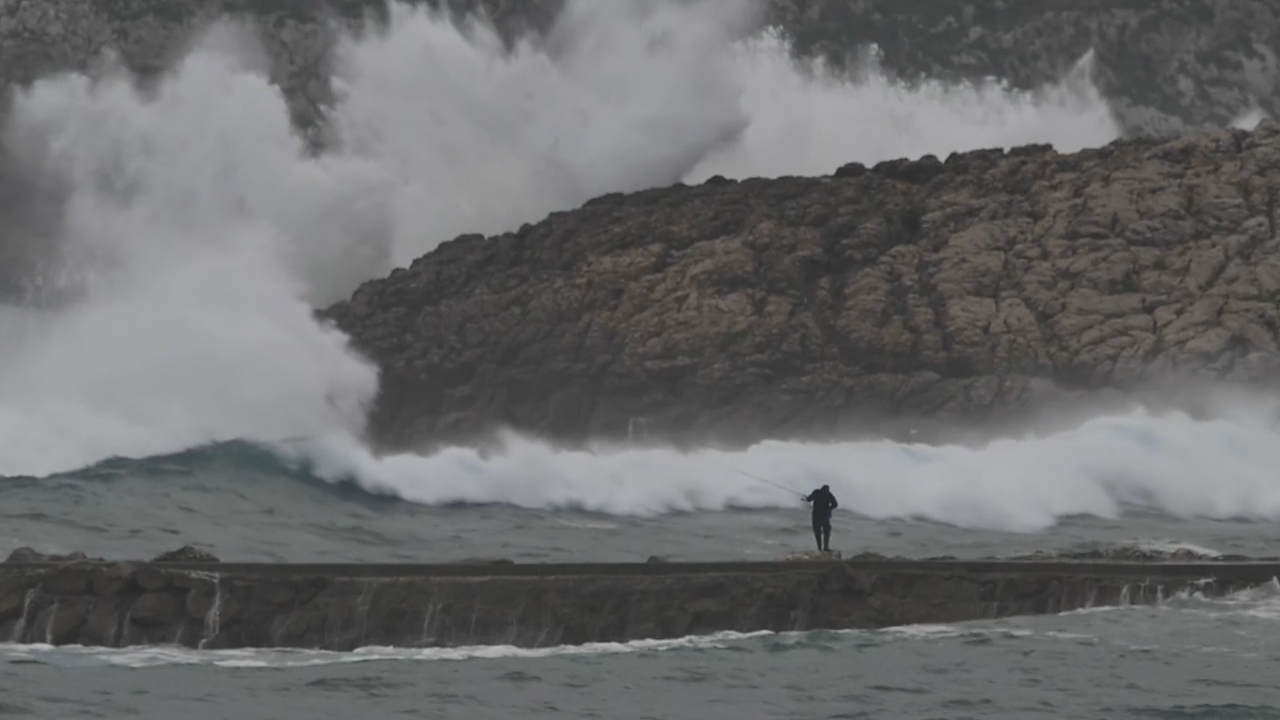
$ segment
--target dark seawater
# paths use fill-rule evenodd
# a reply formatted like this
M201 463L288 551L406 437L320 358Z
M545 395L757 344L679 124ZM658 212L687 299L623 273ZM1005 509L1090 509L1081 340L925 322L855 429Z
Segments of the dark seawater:
M55 718L105 717L262 718L288 719L378 717L467 718L840 718L1280 718L1275 669L1280 658L1280 597L1273 587L1222 603L1175 597L1159 607L1113 609L951 626L919 626L878 631L717 637L537 651L496 648L413 650L368 649L354 654L262 651L201 652L155 648L114 651L0 646L0 716Z
M0 645L0 717L296 718L414 717L435 718L1006 718L1280 718L1280 692L1274 687L1280 652L1280 584L1217 602L1178 596L1157 607L1109 609L950 626L917 626L879 631L711 637L531 651L500 647L419 650L367 648L354 653L254 650L206 652L159 647L117 650ZM300 561L431 561L501 555L521 561L638 561L655 554L684 559L764 559L809 546L804 508L623 517L581 512L518 509L503 505L427 507L316 480L247 445L229 445L161 459L107 462L87 470L43 479L0 480L0 552L25 544L47 551L83 550L111 558L144 557L193 541L229 560ZM1132 542L1158 548L1182 544L1254 555L1273 553L1275 528L1269 523L1185 520L1133 508L1118 520L1071 516L1046 532L1022 534L969 530L910 520L874 521L847 511L836 523L836 546L848 554L868 550L887 554L989 556L1040 549L1065 550Z

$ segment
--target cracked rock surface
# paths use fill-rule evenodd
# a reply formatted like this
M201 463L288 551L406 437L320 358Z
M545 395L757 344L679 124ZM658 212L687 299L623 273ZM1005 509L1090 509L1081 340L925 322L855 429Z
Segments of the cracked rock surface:
M737 441L842 431L868 418L928 417L977 422L1008 415L1058 391L1088 392L1198 379L1266 383L1280 370L1280 241L1277 237L1280 127L1267 121L1256 131L1222 130L1166 141L1128 140L1066 156L1038 146L884 163L872 169L850 164L831 177L725 180L603 197L510 234L453 240L325 312L381 370L382 393L373 416L373 435L386 448L468 438L504 426L566 441L635 434L692 442Z

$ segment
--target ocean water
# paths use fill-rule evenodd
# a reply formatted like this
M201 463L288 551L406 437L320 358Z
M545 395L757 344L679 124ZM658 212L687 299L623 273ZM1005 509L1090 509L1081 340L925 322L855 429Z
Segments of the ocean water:
M1129 545L1276 556L1280 485L1275 398L1226 396L1206 415L1156 414L1140 408L979 444L935 446L884 441L759 444L743 451L690 451L623 445L568 452L514 435L495 453L455 447L432 455L376 456L359 440L377 372L310 312L462 232L503 232L601 194L711 177L827 173L844 163L1046 141L1065 151L1108 143L1119 131L1091 78L1089 55L1057 83L1021 94L999 84L893 83L869 64L852 77L789 56L784 37L772 30L742 37L751 2L571 1L549 43L524 43L508 54L482 24L462 30L422 10L394 5L387 30L344 37L335 76L339 100L328 118L336 143L313 155L290 126L283 97L258 71L251 40L231 25L212 27L146 96L124 74L48 76L16 95L0 140L32 200L0 221L36 233L24 241L27 295L0 303L0 554L18 547L142 559L189 542L238 561L437 561L502 556L519 562L768 559L811 546L806 510L795 494L828 483L840 500L832 546L848 554L979 557ZM1280 718L1274 675L1280 613L1275 587L1226 599L1172 598L1160 606L877 632L726 636L530 652L510 648L368 649L345 654L263 650L203 652L161 647L114 649L0 645L0 717L523 717Z
M298 718L403 717L444 718L982 718L1275 718L1280 606L1274 586L1220 603L1177 597L1158 607L1133 607L955 626L918 626L877 631L734 635L535 651L498 647L427 650L366 649L348 654L293 651L191 651L161 648L93 649L0 645L0 711L11 717L73 718L80 717Z

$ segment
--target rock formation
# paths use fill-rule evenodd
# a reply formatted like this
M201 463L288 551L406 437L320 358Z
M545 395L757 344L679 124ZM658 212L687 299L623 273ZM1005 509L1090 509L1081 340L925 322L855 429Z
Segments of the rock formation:
M1210 597L1267 583L1278 571L1276 564L926 561L867 559L859 561L697 564L364 566L214 565L203 563L0 563L0 640L116 647L144 644L172 644L198 648L285 647L349 650L362 646L440 647L497 644L531 647L668 638L728 631L874 628L915 623L949 623L1120 604L1152 603L1191 588Z
M27 546L14 549L3 562L13 564L105 562L101 557L90 558L80 550L65 554L48 554L39 552ZM180 548L162 553L150 561L154 563L195 563L199 562L214 563L220 562L219 558L207 551L196 548L190 545L185 545Z
M1280 369L1280 241L1276 237L1280 126L1267 122L1255 132L1224 130L1166 141L1133 139L1067 156L1036 146L884 163L873 169L847 165L832 177L709 182L603 197L502 237L459 237L326 312L382 370L382 393L372 419L372 434L386 447L415 447L510 427L565 441L602 437L705 442L846 433L870 420L940 418L973 422L1013 417L1065 392L1128 391L1196 380L1271 383Z
M185 545L179 549L163 553L155 557L151 562L160 563L172 562L181 563L201 562L208 563L219 563L220 559L208 551L202 550L189 545Z
M66 554L51 554L41 553L27 546L14 549L4 562L9 563L48 563L53 562L66 563L79 562L102 561L102 558L89 558L81 550Z
M1071 552L1052 552L1038 551L1025 555L1015 556L1020 560L1059 561L1077 561L1081 560L1098 561L1143 562L1213 562L1242 560L1241 556L1231 556L1213 555L1197 552L1189 548L1179 548L1171 550L1163 550L1124 545Z

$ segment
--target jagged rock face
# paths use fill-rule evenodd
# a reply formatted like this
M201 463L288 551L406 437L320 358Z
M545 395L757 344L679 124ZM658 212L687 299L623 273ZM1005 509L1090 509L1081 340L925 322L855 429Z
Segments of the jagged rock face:
M898 0L767 0L763 21L783 28L803 54L825 56L840 65L860 56L862 49L874 43L882 50L884 68L906 78L1000 78L1025 89L1058 79L1091 48L1096 53L1098 81L1128 129L1165 131L1226 122L1253 104L1276 113L1280 106L1280 10L1269 0L1169 0L1117 2L1066 0L1008 3L997 0L935 0L905 3ZM24 83L55 70L90 68L105 49L117 50L127 65L146 76L161 71L206 23L223 15L247 20L258 28L270 60L272 79L283 87L299 125L313 127L332 98L328 84L335 25L384 15L386 7L380 0L330 0L324 3L293 3L274 0L7 0L0 2L0 82ZM455 14L483 8L506 36L549 29L565 0L410 0L448 6Z
M9 563L34 563L57 562L79 562L91 560L83 552L77 551L67 554L49 554L41 553L27 546L14 549L4 562Z
M27 546L14 549L4 562L19 564L35 564L56 562L60 563L103 562L103 558L89 558L85 553L78 551L66 554L49 554L41 553ZM151 562L191 563L196 562L220 562L219 558L209 552L190 545L185 545L180 548L162 553L154 558Z
M1168 551L1130 546L1117 546L1074 552L1052 552L1040 551L1015 557L1020 560L1053 561L1072 560L1140 562L1196 562L1238 560L1241 556L1229 556L1213 555L1197 552L1189 548L1179 548Z
M364 284L349 301L326 311L382 371L382 394L373 417L373 434L388 448L463 439L503 425L563 440L626 436L640 427L653 438L695 443L842 432L864 419L900 416L984 420L1033 406L1047 387L1074 391L1121 390L1194 378L1257 383L1277 378L1280 275L1276 178L1280 168L1280 126L1267 122L1254 133L1225 130L1170 141L1130 140L1064 157L1045 147L963 153L949 158L843 167L836 177L710 182L602 198L502 237L460 237L382 280Z
M155 557L151 562L174 562L178 563L189 562L196 562L219 563L220 559L208 551L197 548L190 545L185 545L178 549L163 553Z

